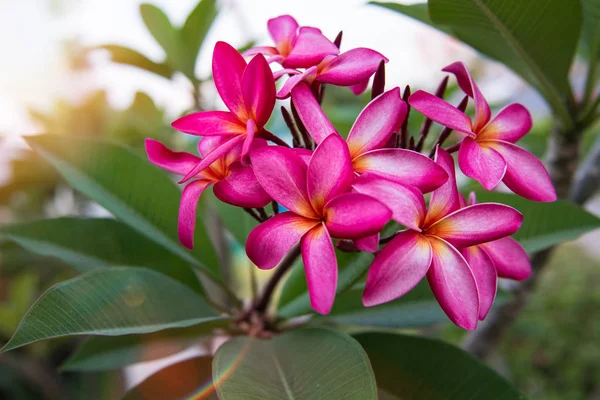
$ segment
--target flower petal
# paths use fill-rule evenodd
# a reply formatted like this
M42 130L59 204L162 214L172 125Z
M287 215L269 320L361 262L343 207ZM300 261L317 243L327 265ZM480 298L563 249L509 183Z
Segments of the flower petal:
M399 130L406 116L407 111L407 107L400 95L400 89L397 87L380 95L374 99L362 110L351 129L347 140L350 151L353 158L365 152L383 147L393 133Z
M178 236L182 245L189 249L193 249L194 245L194 234L196 219L196 212L198 200L203 192L212 182L207 180L197 180L185 186L181 196L178 218Z
M231 136L204 136L199 140L198 145L198 153L204 157L222 144L226 142L231 139Z
M291 94L294 88L304 81L311 82L317 74L317 67L312 67L307 69L303 72L299 74L293 75L288 78L276 95L277 99L284 99L288 98Z
M298 35L295 39L291 51L287 56L283 62L283 66L287 68L307 68L315 66L321 62L326 55L335 55L339 54L339 50L337 46L324 36L320 30L316 28L303 26L299 30Z
M291 15L281 15L281 16L274 18L268 20L267 25L268 30L280 53L287 55L291 49L292 43L296 35L299 26L296 20Z
M303 235L319 224L318 220L311 220L295 214L291 212L284 212L278 214L259 225L251 231L246 242L246 252L250 260L261 269L270 269L276 266L290 249L300 240Z
M290 76L302 74L303 73L295 69L283 69L273 72L273 76L274 80L278 80L280 78L285 75L290 75Z
M496 240L514 234L520 227L523 220L522 214L515 209L506 205L495 203L482 203L465 207L450 214L441 219L429 227L426 232L429 234L442 238L459 248L467 247Z
M304 266L311 305L314 310L321 314L328 314L330 311L334 302L337 285L337 278L338 272L336 254L329 234L323 223L315 227L302 237L301 242L301 249Z
M377 177L360 176L354 183L352 187L355 191L372 197L378 200L387 206L392 212L392 219L412 230L419 231L423 222L425 214L425 202L422 194L416 187L401 184Z
M313 154L313 151L303 148L293 148L293 151L308 165L309 162Z
M411 107L412 107L433 121L459 132L474 136L472 132L472 127L470 118L465 114L452 105L432 94L419 90L409 97L408 101Z
M241 153L241 157L242 163L247 164L246 157L252 145L257 128L255 121L249 118L246 125L247 130L246 131L246 135L242 147Z
M420 189L424 193L429 192L439 187L448 180L448 174L438 165L427 157L414 151L403 149L380 149L367 152L354 159L354 169L357 174L374 175L402 184L414 186Z
M144 143L147 155L150 162L172 173L180 175L184 175L198 163L200 162L200 158L190 153L184 152L175 152L169 149L161 143L153 139L147 138Z
M247 115L242 96L241 82L244 71L246 67L246 63L242 55L234 47L224 42L220 41L216 43L213 54L212 69L214 83L221 98L229 110L239 118L245 120Z
M350 186L354 179L354 174L348 146L341 136L334 134L327 137L316 148L308 164L307 177L307 189L309 198L314 209L318 212L322 212L324 205L335 196L350 190Z
M278 55L278 51L275 47L269 46L257 46L249 49L243 52L242 55L244 57L250 57L254 56L258 54L262 54L265 56L271 56Z
M323 68L321 73L317 76L317 80L326 83L342 86L348 86L360 83L370 78L376 71L381 61L387 62L389 60L381 54L373 50L366 48L356 48L341 54L333 59Z
M479 293L479 320L484 320L492 306L497 293L497 272L491 259L485 251L479 246L473 246L462 250L462 254L469 265L476 281Z
M360 238L378 233L390 219L392 215L391 210L381 202L374 198L360 193L348 193L336 197L325 205L325 217L327 229L328 229L332 237L352 239Z
M486 141L485 143L496 150L503 156L508 165L507 171L503 181L513 192L527 199L542 202L552 202L557 199L556 192L548 173L541 161L531 153L511 143L500 141Z
M429 203L428 211L426 216L424 225L428 226L443 217L460 208L460 193L458 192L454 165L454 161L451 155L444 150L438 147L435 156L436 164L446 172L448 178L444 184L432 192Z
M229 167L229 175L224 179L216 183L214 187L214 193L217 198L226 203L241 207L246 207L250 208L259 207L264 207L271 201L271 197L267 194L257 180L251 167L249 166L243 166L239 161Z
M205 112L197 112L186 115L172 122L171 126L178 131L193 135L204 136L217 136L241 134L246 132L245 124L242 124L236 116L230 112L220 111L207 111Z
M479 295L476 281L468 264L462 255L453 246L441 239L434 237L428 237L432 250L432 261L431 266L427 273L427 277L432 290L441 307L454 324L462 328L472 330L476 328L479 317Z
M297 154L291 149L279 146L270 146L255 149L250 152L250 157L253 169L257 179L268 194L279 203L288 209L298 214L311 218L317 218L318 216L310 204L306 187L307 166Z
M480 245L492 260L499 276L504 278L522 281L531 275L532 269L528 255L520 244L514 239L510 237L506 237L501 239Z
M428 240L416 232L411 230L399 232L377 255L369 268L363 298L363 304L368 307L377 305L391 301L407 293L425 276L430 266L432 258L431 247Z
M458 155L458 162L460 167L464 174L478 181L487 190L492 190L500 183L506 172L507 165L503 157L496 151L489 146L481 145L470 137L465 137L461 143Z
M527 134L532 126L532 121L530 113L525 107L517 103L509 105L500 111L483 129L478 135L479 140L502 140L507 142L514 143Z
M490 109L484 97L475 83L465 65L461 62L456 62L444 68L443 71L454 74L460 87L466 95L474 99L475 107L476 111L475 122L473 125L473 131L478 132L487 124L490 119Z
M325 115L310 89L307 85L303 83L296 86L292 91L292 101L298 113L303 124L311 136L318 145L329 135L337 132L332 124Z
M369 79L367 79L363 81L356 84L350 85L349 87L353 94L358 95L359 95L365 92L368 87L369 83Z
M245 137L246 136L239 135L233 137L216 148L205 157L177 183L184 183L191 179L202 171L207 168L216 161L220 158L223 157L237 146L241 145Z
M275 103L275 91L276 93L275 83L272 72L268 64L263 55L258 54L249 62L244 72L241 83L244 102L248 116L255 121L258 127L261 128L266 124L273 110Z
M374 253L379 249L379 244L380 234L378 233L376 234L367 236L362 238L354 239L353 241L357 249L366 252Z

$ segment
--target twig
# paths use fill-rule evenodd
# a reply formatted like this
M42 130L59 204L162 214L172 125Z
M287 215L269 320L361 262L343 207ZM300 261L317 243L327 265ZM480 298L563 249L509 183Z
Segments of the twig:
M263 129L260 134L261 137L272 142L281 146L287 147L291 147L284 141L269 131L265 129Z
M250 208L243 208L245 212L246 212L256 220L259 222L263 222L258 214L254 209Z
M419 139L415 147L415 151L421 152L426 138L429 133L431 126L433 121L426 117L421 127ZM440 83L437 89L436 88L435 96L441 99L443 99L447 86L449 78L447 75Z
M271 203L272 208L274 216L275 214L276 216L279 212L279 206L278 204L274 199Z
M294 148L302 146L302 140L299 132L293 120L291 115L287 109L283 106L281 106L281 112L284 120L292 136L293 140L293 146Z
M265 286L261 296L253 308L257 313L263 313L267 310L269 303L277 285L286 273L294 264L300 255L300 247L296 244L288 253L281 262Z
M260 217L263 222L270 218L269 217L264 208L265 207L261 207L256 209Z
M306 149L313 150L313 143L312 139L301 120L299 115L293 102L291 99L290 103L292 114L294 118L296 125L302 136L303 141Z
M396 147L402 148L406 148L408 143L408 124L411 108L408 102L408 98L409 98L411 94L411 90L408 84L405 89L402 97L405 102L407 106L407 111L406 116L397 139Z

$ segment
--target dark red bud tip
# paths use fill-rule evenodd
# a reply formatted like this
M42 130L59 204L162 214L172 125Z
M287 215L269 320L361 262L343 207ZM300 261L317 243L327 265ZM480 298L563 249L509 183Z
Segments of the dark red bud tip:
M358 251L353 241L351 240L339 240L336 244L336 246L340 251L345 252L354 252Z
M386 61L382 60L379 65L377 70L374 76L371 95L371 100L383 93L385 89L385 62Z
M336 37L334 41L334 43L338 49L341 47L342 37L343 37L343 33L341 30Z

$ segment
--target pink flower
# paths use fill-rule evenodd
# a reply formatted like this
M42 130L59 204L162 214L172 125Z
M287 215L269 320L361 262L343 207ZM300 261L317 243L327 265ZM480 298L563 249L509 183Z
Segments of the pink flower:
M479 292L479 319L482 320L486 317L492 305L496 295L497 287L497 280L498 276L505 278L517 280L523 280L530 276L532 270L529 258L521 245L514 239L510 237L506 237L497 240L462 249L461 252L471 268L477 284ZM471 193L469 200L469 206L477 204L475 194ZM467 205L463 203L463 208Z
M289 97L292 90L299 83L304 81L309 84L316 82L325 83L340 86L350 86L352 90L355 94L360 94L367 88L369 78L376 72L381 61L388 62L388 59L381 54L373 50L366 48L356 48L338 55L330 55L325 57L318 65L308 68L303 72L288 68L277 72L274 75L276 79L286 74L291 75L281 88L277 94L277 98L282 99Z
M318 312L324 314L329 313L334 300L337 282L337 262L331 237L354 239L372 235L380 231L391 217L391 212L384 204L366 194L348 193L354 177L350 155L346 143L337 135L331 135L318 146L307 165L294 150L283 147L264 147L253 150L249 155L257 178L267 193L290 211L276 215L257 227L250 233L246 245L246 251L249 258L261 269L270 269L277 265L294 244L300 241L301 250L312 307Z
M197 201L205 189L214 184L214 193L217 198L226 203L241 207L263 207L271 201L270 197L262 188L256 179L251 167L242 165L239 160L242 144L237 145L194 176L195 180L186 185L183 191L180 204L178 223L178 233L180 242L191 250L193 246ZM152 139L146 139L145 144L146 151L150 162L174 174L185 175L198 164L202 161L198 156L185 152L173 152L159 142ZM198 147L200 155L212 154L214 148L222 144L225 139L221 137L208 137L201 140ZM266 141L259 139L252 146L259 147L266 146Z
M474 121L458 109L439 98L423 91L417 91L409 99L410 105L432 120L466 135L461 144L459 151L458 162L461 169L466 175L480 182L486 190L492 190L502 181L516 194L531 200L550 202L556 200L556 193L545 167L535 156L514 144L530 130L532 123L530 115L525 107L515 103L506 107L490 120L490 109L485 99L463 63L457 62L442 69L455 75L461 89L470 97L474 99L476 112Z
M325 56L339 54L339 50L337 46L324 36L319 29L311 27L300 27L294 18L288 15L283 15L269 20L267 25L271 37L275 43L275 47L267 46L255 47L246 51L243 56L251 56L257 54L262 54L268 57L269 62L277 62L281 64L286 68L307 68L316 65L322 61Z
M275 85L270 68L263 56L258 53L247 65L244 59L235 49L225 42L218 42L215 47L213 55L213 77L218 92L229 111L216 111L198 112L187 115L173 122L172 126L179 131L190 134L204 136L217 136L227 138L222 143L186 174L181 183L187 181L242 142L243 146L240 154L243 159L247 153L255 136L260 136L262 129L269 119L275 104Z
M517 210L504 205L493 203L476 204L460 209L459 195L457 191L452 157L442 149L437 149L436 162L444 168L450 177L446 183L432 193L427 212L423 197L414 193L405 199L407 214L406 218L412 218L407 230L401 232L388 243L376 256L368 272L363 299L364 306L373 306L393 300L408 292L426 275L433 292L444 311L455 324L466 329L475 329L478 321L480 308L478 286L472 271L459 249L503 238L516 232L522 223L522 216Z

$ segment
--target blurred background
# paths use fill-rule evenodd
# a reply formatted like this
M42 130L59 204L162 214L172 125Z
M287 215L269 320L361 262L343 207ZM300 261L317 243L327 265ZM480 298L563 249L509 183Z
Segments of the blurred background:
M217 40L224 40L241 49L251 42L268 44L267 19L283 14L292 14L300 24L319 27L331 39L343 30L342 51L356 47L370 47L388 56L387 88L407 85L432 91L443 77L440 69L457 59L466 62L475 74L484 94L496 109L515 100L527 106L534 114L534 129L522 144L542 158L550 124L547 107L535 92L504 66L481 58L475 51L455 40L416 21L359 0L288 0L218 0L219 13L202 46L192 72L185 73L164 71L165 53L144 25L139 9L142 0L0 0L0 224L51 216L74 215L103 215L107 212L68 187L53 169L27 148L22 136L42 133L101 137L120 142L143 153L143 138L152 137L181 149L194 145L170 128L170 121L191 110L221 108L210 78L211 52ZM600 399L600 317L600 262L599 233L592 233L573 243L566 243L557 251L532 300L493 361L494 366L533 399L559 400ZM0 357L0 399L59 398L56 394L68 392L72 398L88 398L89 393L97 393L98 399L115 399L123 385L131 386L153 371L153 364L147 363L124 373L89 374L59 373L56 368L76 346L72 339L38 343ZM0 345L7 341L23 314L43 290L73 274L67 266L30 253L15 244L0 240ZM347 88L330 88L324 108L339 129L346 132L369 98L353 96ZM182 26L197 0L151 0L151 4L163 9L174 26ZM120 55L113 45L130 47L142 55L141 68L114 62ZM448 325L434 331L447 340L459 342L462 333ZM576 86L585 71L576 64L571 74ZM593 213L600 215L598 198L588 206ZM586 148L598 134L598 129L587 134ZM418 127L418 117L410 123Z

